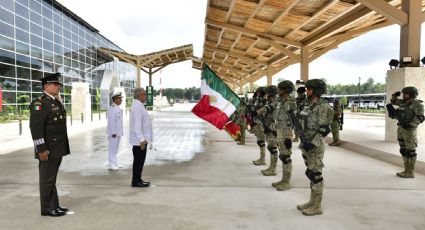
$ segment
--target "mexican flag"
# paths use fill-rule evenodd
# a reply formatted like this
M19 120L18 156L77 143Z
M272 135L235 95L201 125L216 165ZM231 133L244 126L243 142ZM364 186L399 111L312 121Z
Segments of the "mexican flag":
M203 67L201 80L201 99L198 103L192 110L193 113L199 117L207 121L216 127L221 130L225 126L228 121L230 116L234 113L237 107L240 103L240 99L209 67L204 64Z

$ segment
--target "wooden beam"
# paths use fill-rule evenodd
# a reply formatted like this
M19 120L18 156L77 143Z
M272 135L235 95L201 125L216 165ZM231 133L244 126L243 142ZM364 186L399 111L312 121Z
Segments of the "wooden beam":
M406 13L401 10L400 10L383 0L359 0L357 1L361 3L368 8L382 15L395 23L396 23L402 26L408 23L408 17L407 13Z
M304 81L305 83L309 78L309 62L310 64L309 55L309 47L307 46L303 46L301 49L301 54L300 71L300 79Z
M219 67L221 68L225 68L234 72L236 72L242 75L246 75L250 74L250 73L243 70L240 70L233 67L228 66L224 66L223 64L215 62L205 62L209 65L221 66Z
M284 47L280 44L274 41L267 38L265 38L261 37L263 41L264 41L277 49L283 53L290 58L294 59L295 60L300 61L300 56L295 54L291 51L285 47Z
M317 58L321 56L329 51L333 49L335 49L339 46L338 45L342 43L344 41L337 40L336 41L327 47L315 52L315 53L308 58L308 60L310 63Z
M210 19L207 18L204 23L208 24L213 25L225 28L235 31L252 35L257 36L261 35L261 36L270 38L281 43L297 47L301 47L301 43L296 41L294 41L277 36L261 32L234 25L229 23L225 23L217 21Z
M268 33L271 29L272 28L277 25L277 24L281 22L282 18L286 16L291 9L297 4L301 1L299 0L292 0L292 2L285 10L280 13L280 14L273 22L267 30ZM289 0L285 0L286 2Z
M220 49L212 47L206 46L204 46L204 48L209 50L222 53L228 55L233 56L242 60L252 63L256 63L264 65L267 65L267 62L260 61L256 59L250 58L243 55L232 52L230 52Z

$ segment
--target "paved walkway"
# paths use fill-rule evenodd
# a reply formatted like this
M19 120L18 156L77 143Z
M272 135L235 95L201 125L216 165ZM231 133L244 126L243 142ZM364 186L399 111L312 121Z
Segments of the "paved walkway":
M38 181L37 162L32 158L31 147L0 156L0 211L1 229L194 229L368 229L425 229L425 176L420 174L414 179L402 179L393 175L400 167L341 148L327 148L324 161L326 166L324 170L325 186L323 205L324 212L323 216L305 217L294 206L307 201L309 194L308 181L304 174L305 169L299 149L295 149L293 154L294 168L292 184L293 188L284 192L277 192L269 183L279 180L279 176L265 177L259 172L265 166L254 166L251 162L258 157L258 150L253 135L248 135L247 145L241 147L230 141L226 133L219 131L187 112L164 111L153 114L157 142L149 153L152 164L145 168L144 179L151 181L153 186L144 190L129 187L131 172L128 164L123 170L115 172L106 170L103 166L106 155L105 128L98 128L83 135L72 135L71 140L72 154L64 159L59 175L58 184L61 204L71 208L76 214L58 218L40 217L39 212ZM129 159L123 156L131 154L122 144L122 163Z

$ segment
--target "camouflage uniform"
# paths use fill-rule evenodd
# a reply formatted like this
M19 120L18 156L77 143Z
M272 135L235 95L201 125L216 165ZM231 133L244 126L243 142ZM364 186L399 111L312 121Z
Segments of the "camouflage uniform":
M267 96L268 100L266 105L262 109L257 110L258 116L262 117L263 123L264 132L266 136L267 148L270 154L270 164L269 168L262 170L261 171L264 176L271 176L276 175L276 168L278 155L277 142L277 135L274 122L273 115L278 103L277 102L277 98L275 97L277 93L277 87L272 85L267 87Z
M333 138L333 142L328 145L332 146L336 146L340 145L339 131L340 129L340 120L342 112L342 110L340 104L338 100L336 100L335 99L333 111L334 109L334 115L331 124L331 131Z
M245 145L245 137L246 123L246 119L247 107L242 98L241 102L236 111L235 121L234 122L240 126L240 134L241 132L240 140L238 143L238 144L243 145Z
M297 95L296 100L297 108L298 108L296 112L297 112L296 115L299 119L300 116L299 115L302 110L304 106L307 102L307 98L305 92L305 87L299 87L297 90ZM299 139L298 134L295 133L295 137L293 141L294 142L299 142Z
M322 214L321 203L323 192L323 186L324 186L322 174L324 151L325 151L324 138L330 133L330 129L329 125L333 115L333 111L327 103L320 99L315 102L309 97L309 102L304 108L300 115L301 115L303 125L303 129L308 143L301 143L299 148L301 149L305 158L307 169L305 173L310 181L311 192L310 201L302 205L298 205L297 208L305 215L318 215ZM313 95L319 97L326 92L326 84L321 80L317 79L313 79L306 82L306 88L309 89L309 88L313 89Z
M400 147L400 153L401 153L405 168L405 170L396 174L398 176L404 178L414 178L414 169L416 161L417 155L416 151L417 143L417 134L416 132L418 125L424 121L424 107L421 100L415 99L418 93L416 87L406 87L401 91L405 94L409 94L411 96L407 99L396 99L400 94L399 92L393 95L390 101L393 104L400 107L396 110L395 117L391 117L398 120L397 136Z
M254 165L265 165L265 141L266 137L264 131L263 126L261 122L258 118L251 117L253 120L254 125L252 128L257 140L257 145L259 146L260 150L260 158L254 161L253 162ZM252 101L254 102L250 110L251 110L252 113L257 113L255 112L265 106L266 102L264 98L265 94L265 88L263 87L259 87L256 92L256 98Z
M292 82L285 80L278 84L279 92L280 96L278 99L278 104L274 115L275 117L276 128L277 136L277 143L279 151L279 158L282 162L282 178L280 181L272 183L272 186L276 188L279 191L287 190L290 186L290 180L292 172L292 161L291 157L292 153L292 142L293 134L292 125L288 115L288 111L296 111L297 109L296 102L290 95L294 88ZM287 94L287 98L283 98L285 93Z

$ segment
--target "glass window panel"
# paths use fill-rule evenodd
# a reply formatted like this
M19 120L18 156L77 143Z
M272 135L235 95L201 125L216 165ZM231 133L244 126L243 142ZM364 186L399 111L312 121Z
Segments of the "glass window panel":
M63 35L62 34L62 27L60 25L56 24L54 24L54 30L55 34Z
M53 52L53 43L47 40L43 40L43 48L46 50Z
M3 103L6 104L12 104L16 103L16 92L3 92ZM10 90L16 90L16 82L15 84L15 88Z
M62 25L62 15L61 15L54 13L53 16L53 21L58 24L61 25Z
M35 34L41 37L42 37L42 28L40 26L33 23L31 23L31 27L30 29L31 33Z
M29 11L27 7L23 6L22 5L15 2L15 12L16 14L21 16L25 18L29 18Z
M13 38L14 38L14 31L13 26L11 26L5 23L1 22L0 23L0 34L3 35Z
M18 54L16 54L16 65L17 65L25 67L30 67L30 58L27 56L22 55Z
M14 78L8 78L0 77L0 86L1 86L3 90L16 90L16 79ZM3 96L4 98L4 93ZM4 101L3 102L4 104Z
M23 42L28 43L29 43L29 36L28 32L18 29L16 29L16 39Z
M28 7L28 0L16 0L16 2L18 2L24 6Z
M15 64L14 58L15 60L15 54L11 52L5 50L1 50L0 48L0 62L8 63L11 64Z
M63 34L64 38L72 39L71 38L72 34L71 31L64 28L63 30Z
M54 60L55 63L57 64L61 64L62 66L63 62L63 59L61 55L55 55Z
M30 69L20 67L16 67L16 74L17 78L26 79L30 80Z
M37 1L32 0L28 2L30 3L30 9L35 11L39 13L41 13L41 4Z
M66 29L71 30L71 25L70 21L65 18L63 20L63 27Z
M53 13L51 9L51 7L47 8L46 7L42 7L42 15L47 18L51 20L53 19L52 13ZM44 0L43 3L45 2Z
M31 58L31 68L36 69L40 69L41 71L42 67L42 60L34 58Z
M5 8L0 8L0 20L4 22L8 23L12 25L14 24L14 17L12 13L4 9Z
M52 9L52 6L51 1L42 1L42 6L46 8L47 9Z
M32 80L41 80L43 77L43 72L41 71L35 70L31 70L31 74Z
M31 94L27 92L17 92L17 94L16 103L19 104L29 105L31 101ZM30 87L30 82L26 83L29 84ZM25 109L29 109L27 108L22 108ZM19 84L18 82L18 86L19 88Z
M35 92L42 92L42 85L40 81L32 81L31 83L32 87L32 91ZM33 98L35 98L39 96L35 96L33 93Z
M78 35L74 33L73 32L71 38L73 42L78 42Z
M60 45L55 44L54 46L54 50L55 54L62 55L63 53L63 47Z
M72 60L66 57L64 57L64 65L70 67L72 66L71 62L72 63L71 61Z
M49 72L52 73L53 71L53 64L50 62L44 61L44 64L43 69L45 72Z
M16 52L23 54L29 55L29 45L24 43L18 42L17 40L16 45Z
M53 53L52 53L48 51L44 50L44 60L46 60L52 62L53 60Z
M62 36L57 34L55 34L54 37L54 42L60 45L62 45Z
M49 29L49 30L53 30L53 25L52 21L48 20L47 18L43 17L43 27Z
M35 35L31 35L31 45L32 45L42 48L42 38Z
M45 29L43 29L43 38L45 39L49 39L47 40L53 41L53 32L49 30Z
M0 36L0 48L5 49L12 51L16 50L15 49L15 45L13 40L2 36Z
M38 14L32 11L30 13L30 18L31 22L35 23L36 24L41 25L42 21L42 19L41 15Z
M17 80L17 90L20 91L31 91L31 83L30 81L22 80Z
M76 69L80 68L79 67L78 61L74 60L72 62L72 67Z
M31 46L31 56L34 57L41 59L42 59L42 49L41 49L37 47Z
M16 23L16 27L20 28L24 30L29 31L29 22L28 20L18 16L15 17Z
M0 6L13 12L14 11L13 4L13 0L0 0Z
M1 76L15 78L15 67L11 65L8 65L0 63L0 74Z

